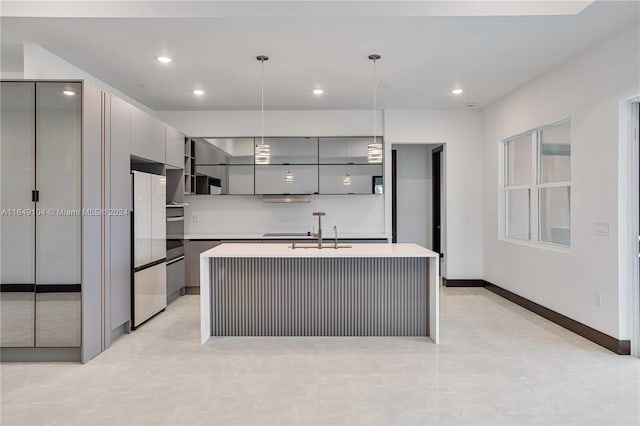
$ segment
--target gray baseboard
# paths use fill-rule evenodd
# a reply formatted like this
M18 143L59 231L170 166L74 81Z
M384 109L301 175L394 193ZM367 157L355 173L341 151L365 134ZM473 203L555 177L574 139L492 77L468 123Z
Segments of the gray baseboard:
M0 348L0 360L3 362L81 362L81 350L79 347L67 348Z
M480 279L452 279L442 278L442 285L446 287L483 287L485 282Z
M543 306L487 281L480 279L451 279L442 278L442 284L446 287L482 287L538 315L603 347L617 354L624 355L630 355L630 341L617 339L550 309Z
M603 347L619 355L630 355L630 340L620 340L570 318L496 285L484 280L484 288L538 315Z
M183 293L183 288L180 289L171 294L167 295L167 305L168 305L178 299Z
M192 286L189 286L185 287L185 294L188 295L199 295L200 293L200 287Z
M112 343L122 336L122 335L130 333L131 330L129 321L126 321L126 322L117 327L112 330L111 331L111 343Z

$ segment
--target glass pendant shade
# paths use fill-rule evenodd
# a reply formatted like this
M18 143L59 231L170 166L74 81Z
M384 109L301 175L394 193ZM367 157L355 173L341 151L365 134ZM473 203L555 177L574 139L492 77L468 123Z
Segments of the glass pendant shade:
M289 170L285 173L285 175L284 179L285 183L293 183L294 177L293 173Z

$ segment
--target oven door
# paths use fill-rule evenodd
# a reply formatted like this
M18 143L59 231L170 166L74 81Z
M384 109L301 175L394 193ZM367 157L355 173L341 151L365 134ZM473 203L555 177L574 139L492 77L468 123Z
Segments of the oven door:
M175 207L171 208L166 208L166 239L178 239L182 241L184 233L184 209L181 207Z

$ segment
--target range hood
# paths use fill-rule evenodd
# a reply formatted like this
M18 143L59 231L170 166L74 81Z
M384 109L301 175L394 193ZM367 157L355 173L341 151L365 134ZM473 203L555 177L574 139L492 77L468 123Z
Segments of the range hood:
M309 203L311 200L311 194L269 194L267 195L263 195L262 198L263 202L270 203Z

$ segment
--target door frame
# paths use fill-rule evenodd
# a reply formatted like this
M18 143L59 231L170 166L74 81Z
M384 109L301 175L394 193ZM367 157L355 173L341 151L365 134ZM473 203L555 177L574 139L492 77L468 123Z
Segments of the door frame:
M397 243L397 150L392 148L391 155L391 206L392 214L391 212L392 232L392 243Z
M621 331L621 338L631 337L631 355L640 357L640 243L639 239L640 229L640 94L622 100L619 105L619 146L618 153L619 175L618 188L619 210L619 237L618 244L619 260L619 303Z

